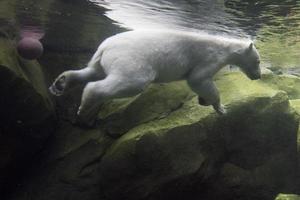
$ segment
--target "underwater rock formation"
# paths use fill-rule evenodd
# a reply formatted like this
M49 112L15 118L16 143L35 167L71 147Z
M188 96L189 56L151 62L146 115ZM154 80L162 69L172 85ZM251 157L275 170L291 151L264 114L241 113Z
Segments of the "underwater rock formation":
M27 174L23 184L15 192L14 200L67 199L79 200L122 199L203 199L211 200L218 199L256 199L262 200L274 199L279 192L295 193L297 184L297 134L299 117L290 106L287 93L279 90L274 85L263 81L251 81L238 72L219 75L216 80L221 96L228 110L228 114L224 116L217 115L212 108L199 106L195 94L190 91L184 82L176 82L168 84L153 85L142 94L133 98L116 100L104 105L99 117L101 118L97 127L93 129L83 129L67 123L62 123L60 128L54 135L41 159L32 172Z
M44 143L53 129L54 121L54 111L53 106L48 95L47 88L44 82L43 74L41 66L35 61L28 61L24 60L17 55L14 41L0 36L0 78L1 82L0 87L1 94L0 101L1 108L0 117L0 199L5 190L7 191L11 184L15 184L19 173L28 167L33 157L42 147Z
M300 172L300 126L299 127L297 137L297 147L298 163L298 172ZM300 99L295 99L297 100L291 100L290 102L292 106L296 111L299 116L300 114ZM300 185L300 173L298 175L298 181ZM300 194L300 191L299 192Z
M122 199L126 197L130 199L139 199L151 196L155 199L181 199L185 198L224 199L271 199L278 191L291 189L296 181L295 176L297 172L296 165L296 136L298 123L294 113L290 109L286 94L272 89L258 82L249 83L239 74L229 74L216 81L221 89L221 94L229 109L229 113L224 117L217 116L208 108L199 107L194 98L186 101L181 107L164 118L152 121L133 128L119 139L108 149L101 162L100 171L101 188L109 199ZM239 86L235 83L244 83Z
M53 124L53 107L48 96L41 67L37 62L23 60L17 56L14 41L0 38L0 86L1 90L0 153L0 200L4 191L11 194L4 200L51 200L55 199L92 200L146 199L151 200L167 199L244 200L273 200L278 193L299 193L300 151L299 130L300 100L300 79L294 76L265 74L261 81L250 81L240 73L227 73L217 76L216 80L222 99L229 111L226 116L218 116L211 107L198 106L196 95L182 81L168 84L153 85L140 95L132 98L115 100L104 105L100 113L98 126L88 130L63 120ZM124 30L113 25L111 20L103 16L104 11L93 5L89 1L55 0L41 1L44 6L29 7L28 13L23 13L23 9L30 1L5 0L0 2L3 9L0 15L6 19L1 24L0 36L17 37L18 29L13 21L11 27L3 28L12 18L20 22L30 13L36 16L37 22L48 31L43 39L45 46L45 53L40 61L46 69L46 80L50 82L62 71L84 65L101 41L112 34ZM81 97L75 92L55 101L60 107L57 113L61 119L65 109L70 109L69 99ZM276 200L297 200L298 196L280 194ZM90 8L95 15L86 16ZM271 47L280 47L275 41ZM53 133L54 126L60 127ZM33 2L36 6L40 2ZM41 7L47 9L35 9Z
M300 196L292 194L279 194L276 198L275 200L300 200Z

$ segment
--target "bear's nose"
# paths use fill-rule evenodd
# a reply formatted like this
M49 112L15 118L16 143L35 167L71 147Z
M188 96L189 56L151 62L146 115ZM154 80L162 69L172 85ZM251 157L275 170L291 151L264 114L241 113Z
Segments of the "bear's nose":
M261 74L259 73L257 74L256 75L251 77L251 80L256 80L261 79Z

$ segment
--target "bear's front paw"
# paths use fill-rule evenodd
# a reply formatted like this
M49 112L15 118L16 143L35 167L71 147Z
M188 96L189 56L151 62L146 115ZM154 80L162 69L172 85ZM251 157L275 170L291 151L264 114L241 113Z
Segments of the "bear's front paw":
M77 112L77 116L80 116L82 112L82 107L80 105Z
M205 106L209 106L210 104L206 102L204 98L198 96L198 101L199 105Z
M224 105L220 104L216 105L213 105L213 106L215 110L218 114L223 115L227 113L227 111Z

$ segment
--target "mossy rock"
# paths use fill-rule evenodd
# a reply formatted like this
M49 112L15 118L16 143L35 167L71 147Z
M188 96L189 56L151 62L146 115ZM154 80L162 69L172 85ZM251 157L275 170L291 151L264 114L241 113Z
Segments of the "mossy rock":
M112 143L115 140L97 128L89 129L81 128L68 122L61 122L60 126L54 134L49 138L48 143L41 155L39 160L35 163L35 167L28 171L18 187L12 194L10 200L14 199L23 200L35 199L38 200L42 199L46 200L70 198L74 200L97 200L102 199L102 192L99 190L98 185L100 181L97 171L101 163L101 159L107 149Z
M185 81L180 81L164 84L153 84L144 92L142 94L132 98L117 99L103 105L103 109L99 112L100 127L103 127L113 134L118 136L123 134L140 124L144 124L148 122L163 118L176 111L185 105L188 106L188 101L192 105L189 109L195 110L195 112L185 112L191 116L186 116L185 120L190 120L189 118L207 114L214 112L212 107L206 107L200 106L196 103L196 94L190 90ZM274 85L268 84L263 81L251 81L246 76L239 72L224 73L221 75L217 76L216 81L217 86L220 92L222 102L226 105L236 101L240 101L242 97L253 96L257 96L264 94L274 95L278 89ZM172 124L176 124L176 121L172 120Z
M288 95L289 99L299 99L300 97L300 78L296 76L292 75L285 74L281 75L277 75L269 73L270 74L264 74L261 80L261 81L265 83L272 88L276 90L281 90L285 91Z
M299 126L297 136L297 145L298 161L298 173L299 185L300 183L300 123ZM290 103L293 108L294 108L298 115L299 117L300 115L300 99L296 99L294 100L290 100Z
M41 66L35 61L28 61L24 60L17 55L14 41L0 36L0 78L1 82L0 87L1 94L0 103L1 107L0 118L0 144L1 148L0 155L0 194L2 189L5 190L2 186L8 187L14 180L13 176L17 176L18 172L22 169L26 168L32 158L42 147L49 135L54 129L54 110L53 105L48 95L47 88L44 82L44 75Z
M257 93L263 90L271 90L269 91L280 90L285 91L290 99L300 99L300 78L296 76L287 74L277 75L264 69L266 72L263 73L261 79L256 81L252 81L248 79L245 75L240 72L224 72L219 74L216 78L218 87L224 88L227 92L231 87L231 91L230 95L235 96L235 92L240 93L238 92L247 93L250 91L245 91L250 89L251 94ZM230 86L224 86L221 80L230 82ZM238 86L239 90L237 91L233 90L234 86ZM218 79L220 79L220 84L218 84ZM247 85L252 86L249 88L247 88ZM228 81L227 79L228 76Z
M177 82L166 84L153 84L142 94L132 98L115 100L106 104L99 115L101 124L97 127L92 129L84 129L64 122L51 141L46 153L32 173L25 180L25 184L16 191L14 200L30 200L70 198L74 200L119 199L146 199L150 200L171 199L201 199L212 200L219 199L230 200L234 199L269 200L282 191L290 191L296 185L297 159L296 141L298 125L298 115L291 109L287 93L279 90L262 81L251 81L244 75L238 72L226 73L216 77L216 82L221 94L222 101L228 109L228 113L220 117L212 108L198 105L197 97L188 87L185 82ZM103 129L111 129L121 137L113 138L104 133Z
M48 94L48 90L44 81L44 75L41 66L35 61L28 61L21 58L17 55L15 45L13 41L4 38L0 38L0 45L2 50L0 53L0 68L1 84L0 88L3 96L1 105L9 111L10 115L7 119L11 117L16 119L17 123L23 122L28 125L37 123L44 120L53 114L53 105ZM8 117L3 115L6 112L1 112L2 119ZM9 123L14 123L11 118Z
M182 107L183 103L194 98L196 94L192 92L184 81L180 81L166 84L153 84L142 94L132 98L117 99L103 105L99 115L100 123L100 127L106 128L110 134L118 136L122 135L132 128L139 124L144 123L158 119L163 118L179 108ZM231 102L241 100L241 96L258 96L262 94L267 94L274 95L276 91L281 90L287 93L289 99L295 99L300 98L300 78L290 75L282 75L278 76L271 73L267 74L264 74L262 79L257 81L250 81L245 75L240 72L226 72L216 76L215 80L221 96L221 101L225 104L230 104ZM211 107L206 108L197 106L196 110L201 108L201 112L208 112L213 111Z
M159 119L164 118L181 107L184 103L184 102L196 96L188 87L185 83L181 82L175 82L168 84L160 84L152 85L143 93L135 97L131 98L117 99L103 105L103 109L99 112L99 118L101 119L100 124L111 134L119 136L125 133L132 128L145 123Z
M293 194L279 194L276 198L275 200L300 200L300 196Z
M290 108L287 94L282 91L276 90L261 81L251 81L239 73L229 73L218 77L216 81L223 101L229 112L224 116L219 116L209 107L202 107L197 104L197 97L193 95L183 82L172 83L165 86L171 91L180 85L186 91L183 99L178 92L169 92L170 96L153 95L154 88L163 86L155 86L140 96L127 102L121 111L128 109L133 103L141 98L159 101L163 99L170 99L179 97L176 101L182 102L175 110L168 104L157 110L150 120L136 125L113 143L102 159L100 170L101 189L108 199L121 199L125 197L132 199L150 198L157 199L176 199L189 198L193 195L207 199L234 199L241 196L247 199L247 195L254 199L269 199L282 189L286 190L295 185L297 155L296 150L296 141L298 125L298 119L294 111ZM254 177L251 181L241 180L239 184L234 186L238 188L233 194L229 192L233 183L227 180L234 178L235 173L224 176L219 176L225 162L244 170L250 175L245 178ZM155 110L151 104L137 104L136 112L146 110ZM203 191L201 186L214 188L215 192ZM169 111L168 115L163 115L164 111ZM142 117L135 120L148 119ZM219 186L216 180L223 184Z

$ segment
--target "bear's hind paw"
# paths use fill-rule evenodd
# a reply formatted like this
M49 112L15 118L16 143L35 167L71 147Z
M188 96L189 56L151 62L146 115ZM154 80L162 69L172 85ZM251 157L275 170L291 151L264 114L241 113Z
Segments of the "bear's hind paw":
M225 115L227 112L227 111L224 105L220 104L216 105L213 106L216 112L221 115Z

